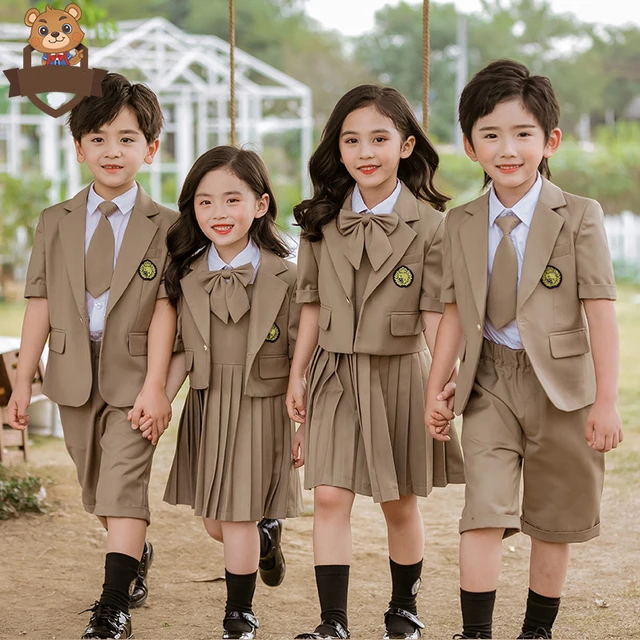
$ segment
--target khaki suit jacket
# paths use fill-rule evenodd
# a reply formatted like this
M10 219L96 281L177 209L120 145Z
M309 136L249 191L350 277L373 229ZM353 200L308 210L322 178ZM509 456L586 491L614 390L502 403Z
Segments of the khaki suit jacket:
M528 234L517 298L517 323L524 348L549 399L559 410L572 411L589 405L595 400L596 382L587 326L582 299L616 299L616 289L612 263L604 229L602 209L596 201L566 193L544 178L543 185ZM482 346L487 294L488 263L488 192L470 203L453 209L446 216L443 261L442 302L456 302L465 338L456 390L455 411L460 414L465 407L473 386Z
M268 397L286 393L289 379L290 359L293 355L301 307L295 302L296 280L296 268L294 264L284 260L269 251L261 250L261 260L253 287L250 313L245 372L245 394L254 397ZM186 365L191 387L195 389L206 389L209 385L211 365L211 315L209 297L200 279L200 273L208 271L206 250L193 263L191 271L180 280L182 295L178 317L179 335L185 353ZM279 328L279 337L272 342L266 340L274 324Z
M399 217L399 224L388 236L393 252L377 271L371 270L358 318L355 317L353 297L355 270L345 256L348 240L338 229L336 219L324 225L322 240L312 243L301 239L298 261L298 281L297 302L302 303L320 302L319 329L319 345L326 350L337 353L365 353L375 355L396 355L419 352L427 348L421 310L442 312L443 306L440 301L443 215L415 197L404 184L394 209ZM349 195L343 207L349 210L351 199Z
M48 299L50 321L49 356L43 384L43 393L59 404L77 407L89 401L92 385L92 373L88 319L85 292L85 233L88 186L71 199L43 210L38 221L28 270L25 297L44 297ZM167 296L161 283L167 257L166 236L168 229L177 218L177 213L155 203L139 185L138 193L123 239L115 267L106 310L99 369L99 387L102 398L110 405L122 407L132 406L143 385L147 369L147 334L157 298ZM156 269L145 270L140 267L144 261L150 261Z

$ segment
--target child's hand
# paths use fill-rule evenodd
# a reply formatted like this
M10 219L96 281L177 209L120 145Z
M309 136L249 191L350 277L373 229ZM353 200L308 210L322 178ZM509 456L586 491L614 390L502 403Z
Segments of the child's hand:
M134 404L133 408L129 413L129 418L132 424L132 429L141 429L143 437L147 437L155 445L160 437L168 427L172 414L171 405L164 390L155 387L147 388L143 387ZM151 435L147 432L151 428Z
M447 401L447 406L450 411L453 412L455 397L456 382L449 381L445 386L442 392L437 396L437 400L441 401L442 400Z
M447 405L447 400L440 400L436 399L427 399L424 419L425 425L430 435L436 440L447 442L451 439L448 433L450 429L450 420L454 419L454 415Z
M286 398L286 404L289 416L291 420L299 424L304 424L306 420L306 412L307 392L304 377L290 376Z
M305 459L304 454L305 432L305 425L301 424L298 428L292 440L292 453L294 465L294 468L299 468L303 466Z
M8 405L8 423L13 429L24 430L28 424L31 417L26 413L31 400L31 384L16 386L11 395Z
M623 441L623 434L621 420L615 402L595 402L589 413L585 430L585 437L588 443L594 450L602 452L607 452L616 447Z

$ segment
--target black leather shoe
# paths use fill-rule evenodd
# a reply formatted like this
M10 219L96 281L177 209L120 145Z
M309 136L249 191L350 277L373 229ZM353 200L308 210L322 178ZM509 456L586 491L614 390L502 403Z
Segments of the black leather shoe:
M260 539L261 547L260 551L259 570L260 576L262 580L267 586L276 587L280 585L284 580L286 569L286 565L281 546L282 528L282 524L281 520L263 518L257 525L261 533Z
M403 609L394 607L389 607L384 615L386 629L382 640L416 640L421 637L421 630L424 629L424 625L415 614ZM393 616L402 618L406 620L414 627L412 631L402 632L393 631L389 629L389 624L390 620Z
M131 622L130 615L115 607L97 602L96 601L90 609L85 610L93 612L88 625L81 639L125 639L134 638Z
M148 571L153 561L153 548L150 542L146 540L141 558L137 577L132 591L130 597L130 608L138 608L144 605L148 596L148 589L146 579Z
M538 627L535 631L524 631L518 636L518 640L523 639L541 639L548 640L552 638L551 632L542 627Z
M234 611L230 611L225 617L223 621L223 640L252 640L256 638L256 630L259 626L258 619L250 613ZM238 622L241 621L245 623L251 628L247 631L240 631L228 630L229 623Z
M453 640L480 639L485 638L489 638L492 636L484 636L478 633L479 634L473 635L475 636L470 636L462 634L454 634L453 639Z
M342 640L350 638L350 633L340 622L330 619L322 620L322 622L313 633L303 633L295 636L295 640L325 640L340 639ZM332 629L330 634L318 632L317 629L322 626L329 627Z

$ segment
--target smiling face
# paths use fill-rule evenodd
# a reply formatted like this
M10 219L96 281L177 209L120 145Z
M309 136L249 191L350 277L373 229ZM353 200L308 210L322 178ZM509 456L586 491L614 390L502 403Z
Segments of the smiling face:
M249 231L254 220L265 215L269 207L269 195L264 193L258 198L246 183L229 170L222 168L207 172L198 185L194 199L194 210L199 227L214 245L221 259L228 264L248 245Z
M538 121L525 107L520 99L499 103L491 113L477 120L473 126L471 140L464 139L465 152L473 161L477 161L492 180L496 195L505 207L513 206L526 194L536 181L540 163L543 158L550 158L558 148L562 135L559 128L553 129L548 138Z
M33 48L43 53L56 53L69 51L77 47L83 39L84 34L77 21L81 15L81 9L76 4L69 4L64 11L48 8L42 13L35 9L30 9L25 16L25 24L31 27L31 36L28 42Z
M339 140L339 148L341 160L349 173L356 182L365 203L370 209L389 197L396 187L398 169L401 159L409 157L415 145L415 139L412 135L405 141L391 119L380 113L374 106L370 105L352 111L345 119L342 125Z
M105 124L97 131L84 134L79 142L75 141L78 162L86 162L94 178L94 189L101 197L110 200L128 191L134 184L136 175L143 163L151 164L158 148L158 140L148 143L140 128L135 113L125 106L113 121Z

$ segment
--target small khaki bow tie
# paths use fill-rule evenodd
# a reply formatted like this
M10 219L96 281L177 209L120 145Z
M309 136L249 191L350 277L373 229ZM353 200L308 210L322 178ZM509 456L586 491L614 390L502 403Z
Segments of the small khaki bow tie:
M228 324L229 315L234 323L238 322L250 308L249 298L246 291L246 287L253 277L254 269L250 262L239 267L230 269L223 269L205 273L203 278L204 288L209 293L210 309L216 316L226 324Z
M388 237L397 227L399 220L396 213L382 214L358 213L347 210L341 210L338 219L338 228L341 234L349 237L345 255L355 269L359 269L363 252L366 248L368 258L375 272L392 255L393 250Z

